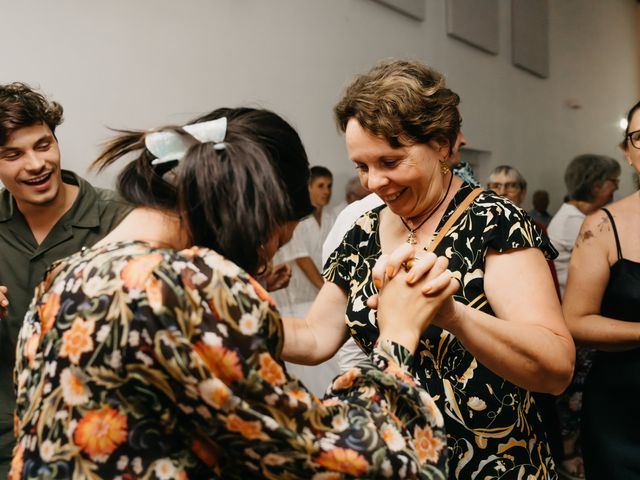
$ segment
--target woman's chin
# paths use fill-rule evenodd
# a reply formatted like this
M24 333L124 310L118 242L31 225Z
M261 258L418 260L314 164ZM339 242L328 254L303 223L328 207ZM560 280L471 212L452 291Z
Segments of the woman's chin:
M398 205L394 205L393 202L387 203L385 202L386 205L392 213L398 216L403 217L407 217L408 213L406 209Z

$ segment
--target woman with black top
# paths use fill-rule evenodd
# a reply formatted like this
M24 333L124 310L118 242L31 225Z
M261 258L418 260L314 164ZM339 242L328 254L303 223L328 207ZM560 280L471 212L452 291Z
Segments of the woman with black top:
M640 310L640 244L637 240L640 229L640 196L635 193L588 216L584 221L572 255L563 306L567 322L577 343L597 349L596 356L585 383L582 414L582 445L586 479L640 479L640 418L635 411L640 392L640 325L638 314ZM640 168L640 101L629 111L628 124L622 146L627 161L637 172Z

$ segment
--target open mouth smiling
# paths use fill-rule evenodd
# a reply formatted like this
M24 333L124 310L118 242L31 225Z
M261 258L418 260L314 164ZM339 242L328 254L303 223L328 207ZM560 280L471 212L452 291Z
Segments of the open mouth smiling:
M406 188L394 194L390 195L386 195L382 197L384 202L386 203L395 201L398 198L406 191Z
M26 183L27 185L36 186L41 185L47 182L50 178L52 174L52 172L27 180L23 180L23 183Z

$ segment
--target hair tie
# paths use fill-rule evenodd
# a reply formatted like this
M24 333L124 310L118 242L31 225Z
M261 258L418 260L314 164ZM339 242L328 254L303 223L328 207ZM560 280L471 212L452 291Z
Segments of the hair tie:
M145 136L145 145L148 151L152 153L156 158L150 164L156 165L172 161L178 161L182 159L186 153L188 149L196 143L213 143L213 148L218 151L226 148L224 141L226 135L227 121L226 116L221 118L209 121L192 124L181 127L185 132L189 133L190 137L183 135L173 130L166 130L157 132L149 133Z

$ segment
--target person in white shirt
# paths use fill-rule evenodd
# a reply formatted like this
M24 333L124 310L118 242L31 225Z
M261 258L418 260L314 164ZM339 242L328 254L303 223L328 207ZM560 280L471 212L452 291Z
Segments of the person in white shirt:
M315 166L310 168L309 193L314 212L298 224L291 240L279 250L274 258L274 264L287 263L291 266L291 278L287 287L271 293L279 308L282 316L304 318L324 282L322 275L322 245L334 222L333 211L327 207L331 199L333 179L331 171L325 167ZM331 381L338 373L337 360L331 359L317 366L306 366L287 363L287 369L299 378L317 395L321 396Z
M567 187L569 200L562 205L549 224L548 233L552 243L559 253L555 262L561 294L564 294L569 261L574 244L585 216L597 210L613 200L613 194L618 188L620 172L620 166L616 160L606 156L591 154L583 154L573 159L567 167L565 174L565 183Z

